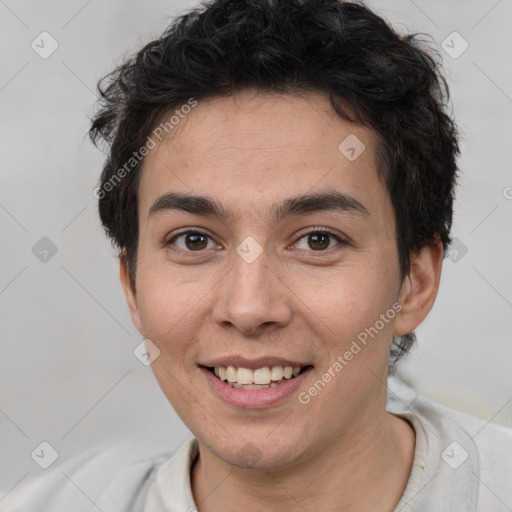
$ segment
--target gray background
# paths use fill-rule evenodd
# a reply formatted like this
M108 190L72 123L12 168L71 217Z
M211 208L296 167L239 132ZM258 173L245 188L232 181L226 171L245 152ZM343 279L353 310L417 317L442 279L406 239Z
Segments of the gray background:
M118 63L124 53L134 51L165 29L167 19L195 2L73 0L69 2L0 0L0 112L1 176L0 199L1 258L0 273L1 354L0 361L0 507L6 510L29 479L44 472L31 458L32 451L44 440L55 447L61 462L91 446L125 440L131 443L133 455L143 456L177 447L189 435L157 386L149 367L143 366L131 353L141 340L128 315L118 278L118 264L101 228L92 191L99 175L104 156L85 139L97 80ZM465 247L444 264L440 293L433 311L418 331L419 344L401 371L420 391L440 401L489 420L512 426L512 280L511 276L512 248L512 183L511 162L512 77L510 72L512 1L387 0L369 3L400 30L432 34L445 60L455 115L463 135L460 166L463 171L457 195L454 234ZM30 46L42 31L48 31L60 46L49 58L43 60ZM449 57L441 45L454 30L470 45L458 58ZM45 236L58 248L56 254L43 263L31 250ZM460 52L462 41L452 36L447 40L452 52Z

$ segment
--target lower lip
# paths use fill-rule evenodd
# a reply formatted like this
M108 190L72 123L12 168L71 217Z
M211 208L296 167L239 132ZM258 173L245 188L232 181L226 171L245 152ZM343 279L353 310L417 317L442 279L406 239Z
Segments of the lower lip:
M240 408L261 408L275 405L295 392L313 368L310 368L293 378L289 380L282 382L276 386L262 389L246 389L248 390L234 388L217 377L204 367L200 368L212 389L225 401L230 404Z

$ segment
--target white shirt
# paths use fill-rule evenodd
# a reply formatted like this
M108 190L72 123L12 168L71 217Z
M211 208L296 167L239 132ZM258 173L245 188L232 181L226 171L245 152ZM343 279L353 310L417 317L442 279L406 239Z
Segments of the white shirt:
M512 512L512 429L486 422L442 405L420 395L396 377L389 377L387 410L409 421L416 432L416 444L412 470L403 495L393 512ZM192 436L173 454L166 453L128 466L113 475L112 463L106 471L105 456L96 456L80 464L74 469L66 467L66 477L57 467L40 485L27 502L13 512L99 512L174 512L196 512L190 484L190 468L198 452L197 440ZM87 499L77 491L76 481L81 483L94 481L97 485L88 485Z

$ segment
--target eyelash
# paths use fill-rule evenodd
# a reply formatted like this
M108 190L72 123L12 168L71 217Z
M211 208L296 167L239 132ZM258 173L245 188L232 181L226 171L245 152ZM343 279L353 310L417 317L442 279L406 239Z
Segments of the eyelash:
M340 237L338 234L326 228L316 227L311 230L301 235L292 245L296 245L302 239L315 234L321 234L328 235L335 239L338 243L338 246L345 246L349 245L349 242ZM176 233L169 239L164 242L164 246L169 246L173 244L175 240L184 235L190 234L207 236L210 240L214 240L210 236L200 230L190 229L186 229L177 233ZM204 252L204 249L196 251L186 250L178 248L179 251L191 254ZM335 248L332 247L330 248L316 251L312 250L306 252L319 253L325 253Z

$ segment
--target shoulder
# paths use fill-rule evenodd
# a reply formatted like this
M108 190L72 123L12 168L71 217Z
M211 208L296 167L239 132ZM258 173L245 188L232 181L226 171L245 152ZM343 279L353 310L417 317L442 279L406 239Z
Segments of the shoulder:
M448 431L461 429L469 436L482 453L490 453L499 446L510 447L512 443L512 428L493 423L492 418L485 420L440 403L421 394L398 377L393 375L388 380L388 409L392 411L409 411L426 420L437 430Z
M486 421L422 397L421 402L424 408L430 410L443 419L443 423L451 432L456 428L464 431L475 448L478 464L477 476L479 481L479 505L496 503L496 499L505 503L508 507L512 507L512 428L493 423L491 419Z
M95 447L80 453L62 463L48 469L36 477L32 477L16 491L15 502L20 503L11 512L70 512L88 512L95 509L100 499L106 501L118 493L128 505L141 490L149 485L152 476L160 465L169 458L170 452L142 458L134 456L129 443L124 442L112 445ZM124 512L124 508L119 508L117 512Z
M431 496L422 498L426 503L445 503L450 498L454 505L464 503L464 510L473 511L502 510L503 506L512 511L512 429L481 419L447 406L421 395L398 378L389 379L388 394L388 410L409 419L417 431L421 429L427 442L424 477L433 479L428 488Z
M512 428L493 423L491 419L485 420L468 414L437 402L424 396L419 396L412 408L420 412L429 419L432 423L449 432L460 429L465 432L477 449L481 470L488 470L490 465L497 465L501 468L509 470L509 478L512 477Z

